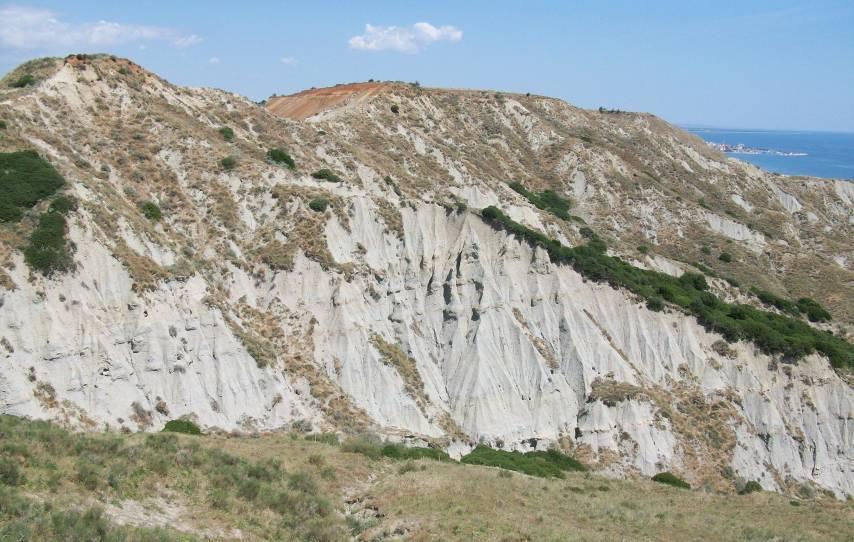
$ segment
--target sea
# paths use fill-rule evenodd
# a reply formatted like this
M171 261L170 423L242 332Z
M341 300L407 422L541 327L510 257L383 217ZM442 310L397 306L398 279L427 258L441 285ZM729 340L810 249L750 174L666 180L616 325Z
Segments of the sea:
M686 130L697 135L707 142L727 145L734 147L741 145L745 148L762 151L758 153L728 152L727 155L752 163L768 171L789 175L802 175L838 179L854 180L854 133L733 129L692 126L681 126Z

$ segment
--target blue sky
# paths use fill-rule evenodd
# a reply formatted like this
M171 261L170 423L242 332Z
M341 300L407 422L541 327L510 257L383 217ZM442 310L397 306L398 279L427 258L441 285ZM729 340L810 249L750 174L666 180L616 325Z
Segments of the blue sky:
M418 81L427 86L478 88L536 93L559 97L582 107L607 107L651 112L671 122L722 127L854 131L854 4L851 0L806 2L778 1L709 2L567 1L455 1L245 2L191 1L24 1L12 4L0 2L0 71L5 72L30 57L81 52L107 52L129 57L176 84L225 88L258 99L311 87L370 79Z

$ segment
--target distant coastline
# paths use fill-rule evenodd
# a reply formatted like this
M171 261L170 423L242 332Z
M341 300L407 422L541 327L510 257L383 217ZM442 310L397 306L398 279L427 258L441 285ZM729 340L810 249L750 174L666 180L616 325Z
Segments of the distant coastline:
M716 128L688 125L681 128L701 138L711 147L772 172L788 175L796 175L849 180L854 180L854 134L839 132L822 132Z
M724 153L739 154L747 154L751 155L762 154L770 154L778 156L808 156L808 154L803 152L793 152L781 151L770 149L751 147L740 143L735 145L724 143L720 143L708 141L707 144L711 147Z

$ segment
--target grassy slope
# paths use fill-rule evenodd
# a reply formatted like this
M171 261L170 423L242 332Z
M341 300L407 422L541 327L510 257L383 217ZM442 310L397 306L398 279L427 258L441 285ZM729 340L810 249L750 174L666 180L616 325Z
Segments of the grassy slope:
M48 424L28 422L0 416L0 462L15 462L26 481L11 488L0 483L0 504L11 502L16 497L52 505L53 513L37 507L31 517L48 517L69 509L83 512L93 506L105 509L102 524L119 540L169 540L207 535L234 537L236 528L248 539L288 539L341 540L354 533L364 540L405 538L415 540L553 540L644 539L841 540L854 529L854 505L828 499L796 502L777 494L723 495L681 490L648 481L615 481L587 473L567 472L565 479L541 479L481 466L426 460L405 462L345 452L340 446L305 440L297 435L268 435L257 438L230 438L223 436L71 434ZM165 530L142 532L110 525L116 517L128 517L135 502L147 509L142 527L165 526ZM0 506L0 539L30 518L16 518L6 506ZM35 533L40 540L59 536L49 528ZM244 484L254 478L259 480L257 495ZM60 524L62 539L70 539L68 524Z

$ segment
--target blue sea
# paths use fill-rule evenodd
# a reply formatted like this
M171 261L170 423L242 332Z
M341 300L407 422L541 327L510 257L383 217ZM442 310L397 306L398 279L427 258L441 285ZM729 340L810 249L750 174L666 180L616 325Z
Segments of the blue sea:
M764 154L728 153L728 155L756 165L768 171L791 175L804 175L829 178L854 180L854 133L793 131L748 130L683 126L683 129L695 134L708 142L732 145L739 145L772 151ZM794 156L779 155L775 152L805 154Z

